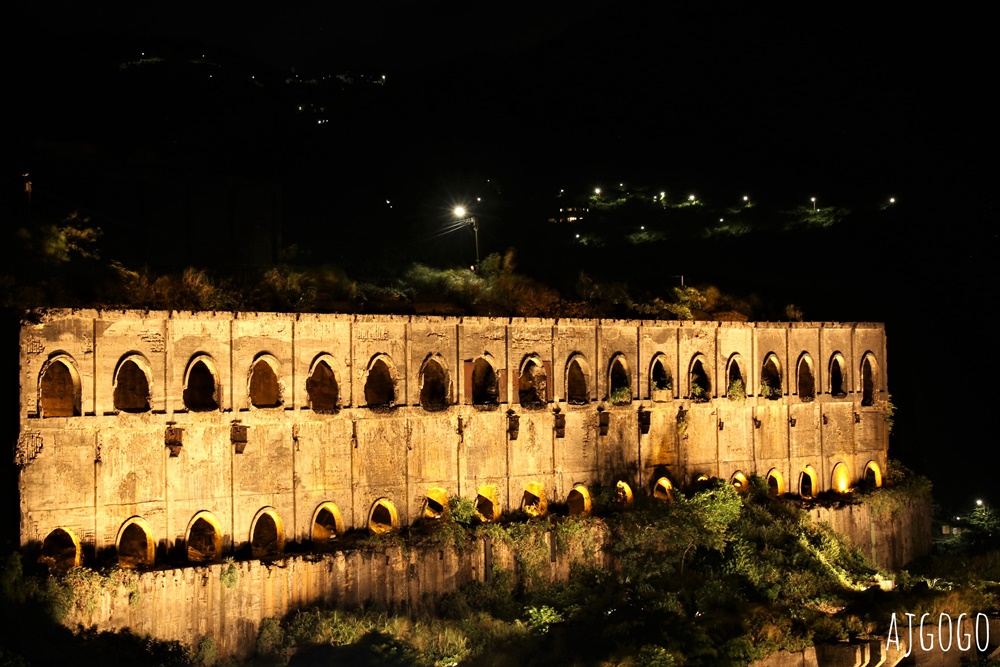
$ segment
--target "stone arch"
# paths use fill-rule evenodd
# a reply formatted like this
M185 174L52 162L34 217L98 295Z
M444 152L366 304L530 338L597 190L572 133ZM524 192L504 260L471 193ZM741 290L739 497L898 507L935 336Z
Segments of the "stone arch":
M255 359L251 366L248 381L248 393L251 405L256 408L276 408L282 406L282 388L279 380L280 374L280 364L274 356L266 353L261 353Z
M136 353L130 353L121 358L115 370L114 383L114 406L117 411L136 413L146 412L150 410L152 370L149 364L143 355Z
M38 376L38 412L40 417L69 417L81 415L81 381L75 360L69 354L55 353L43 365Z
M571 489L567 497L567 503L570 516L588 517L592 511L592 498L590 493L586 486L581 483L576 483Z
M481 485L478 490L476 501L476 515L481 521L490 522L497 520L500 516L501 512L495 485Z
M813 371L813 363L810 355L804 352L800 357L797 366L797 393L800 400L804 402L810 402L814 400L816 392L815 383L815 377Z
M425 494L423 513L424 519L438 519L444 516L448 507L448 495L445 489L438 487L432 487L427 490Z
M499 404L499 379L494 361L490 355L485 354L475 359L473 366L472 375L472 404L477 405L490 406Z
M653 497L657 499L668 501L674 501L674 487L671 481L668 477L664 476L656 480L653 486Z
M116 547L119 565L124 568L148 567L154 565L155 555L155 543L152 537L152 532L148 523L142 518L137 516L129 519L122 524L116 539Z
M860 370L861 376L862 406L871 406L875 405L879 392L878 364L874 355L870 352L866 352L863 357Z
M521 364L518 381L518 401L524 408L542 408L546 401L548 380L543 363L537 355L532 354L525 357Z
M609 398L612 403L620 405L624 405L632 402L633 398L633 393L631 381L631 374L626 356L622 353L617 353L610 359L608 370L608 378Z
M522 495L521 509L530 516L544 516L547 512L547 501L545 489L542 484L535 482L531 482L526 485Z
M802 470L799 477L799 495L804 498L812 498L818 493L817 480L816 474L814 468L810 465L806 465Z
M742 358L739 353L732 354L727 362L726 377L727 397L732 400L741 400L746 398L747 392L746 375L744 370L745 366Z
M340 408L340 375L335 369L335 363L333 357L328 354L320 354L313 360L306 383L306 391L311 411L323 414L333 414Z
M367 369L364 387L365 404L369 407L393 407L396 402L396 387L398 375L390 356L383 354L376 354L371 360Z
M185 373L182 397L185 407L192 411L209 411L218 410L220 405L220 377L214 360L210 355L201 353L193 356L189 362Z
M420 405L426 410L431 411L445 409L450 403L451 384L449 372L445 360L438 355L432 355L425 360L420 372Z
M630 508L634 500L633 492L629 484L624 481L619 480L616 484L612 497L612 501L614 505L622 509Z
M878 488L882 486L882 475L879 464L874 461L869 461L866 465L863 478L865 486L869 488Z
M772 468L768 473L766 479L769 497L777 497L786 494L785 482L781 473L777 468Z
M845 371L847 368L843 355L839 352L835 352L831 357L829 367L829 393L836 398L843 398L847 396L848 378L845 377Z
M338 507L332 502L327 501L319 505L313 513L311 537L315 545L322 546L331 544L336 538L344 533L344 523Z
M369 531L373 534L382 534L394 531L399 528L399 520L397 511L393 503L388 498L380 498L373 503L370 511L368 523Z
M187 527L186 534L187 559L192 562L207 562L220 559L222 554L222 532L220 524L211 512L201 511L194 516Z
M850 490L851 484L851 474L846 464L842 462L838 462L834 467L831 476L831 488L838 493L846 493Z
M730 482L738 493L743 493L749 490L749 483L747 478L742 471L737 470L730 478Z
M571 405L585 405L590 403L590 381L591 375L590 366L583 354L575 353L569 359L567 365L565 394L567 403Z
M51 531L43 541L39 561L49 567L53 571L62 572L82 565L82 553L79 539L70 529L59 527Z
M692 359L689 369L689 396L692 401L699 402L706 402L711 399L712 391L711 380L706 368L706 360L703 355L697 354Z
M666 355L659 353L654 356L651 362L650 369L650 396L654 395L653 392L671 392L673 389L673 376Z
M272 560L283 556L285 544L285 535L283 523L275 508L266 506L257 512L251 524L250 537L251 553L254 558L264 560Z
M777 356L773 352L767 354L761 368L760 383L760 395L766 399L773 400L777 400L781 398L783 393L783 386L781 364Z

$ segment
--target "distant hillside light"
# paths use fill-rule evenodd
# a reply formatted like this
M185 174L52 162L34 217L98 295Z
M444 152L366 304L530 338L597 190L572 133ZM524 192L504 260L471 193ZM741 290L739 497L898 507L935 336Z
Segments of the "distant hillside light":
M690 202L694 202L696 200L696 196L694 194L690 194L688 197L688 199Z
M890 197L889 199L889 203L892 204L894 204L896 201L895 197Z
M981 507L983 505L983 501L981 499L977 499L976 501L976 505Z
M595 189L594 187L594 194L596 195L600 195L601 193L601 189L600 187L596 187Z

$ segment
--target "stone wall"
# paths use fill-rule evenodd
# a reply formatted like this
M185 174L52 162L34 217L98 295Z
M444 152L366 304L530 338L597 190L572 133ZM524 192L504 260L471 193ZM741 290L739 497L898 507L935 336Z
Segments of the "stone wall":
M854 504L838 508L817 507L808 512L815 522L829 524L834 531L846 537L847 541L862 552L874 563L887 570L897 570L919 557L930 553L932 546L931 523L932 515L931 498L929 494L922 498L916 498L891 511L879 511L869 503Z

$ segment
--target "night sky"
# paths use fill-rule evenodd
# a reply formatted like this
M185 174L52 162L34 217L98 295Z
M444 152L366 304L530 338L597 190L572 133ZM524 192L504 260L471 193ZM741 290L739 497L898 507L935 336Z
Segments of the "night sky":
M0 25L6 140L0 159L5 196L21 187L23 171L31 172L36 197L56 208L92 210L120 232L121 245L162 253L165 230L183 255L182 238L205 232L197 215L179 227L167 224L174 211L198 209L198 194L224 187L238 203L224 205L278 218L282 244L320 245L334 261L411 261L452 203L483 195L483 253L532 245L530 211L542 218L559 188L578 193L618 180L725 200L750 192L756 199L801 205L811 197L844 205L871 205L895 195L899 209L883 229L853 229L824 249L778 247L770 258L755 248L743 260L748 290L760 265L787 276L788 300L820 294L806 318L874 319L888 323L890 389L899 410L891 453L932 478L941 493L958 504L995 493L984 458L996 445L986 424L996 411L985 354L995 344L993 274L996 253L993 108L994 57L985 17L938 5L933 12L793 3L639 3L596 0L535 4L430 2L315 3L233 11L177 4L31 3L8 9ZM297 115L277 91L289 77L315 78L341 74L356 82ZM198 64L177 69L122 69L145 53ZM701 262L692 282L718 280L711 265ZM578 271L551 256L552 271Z

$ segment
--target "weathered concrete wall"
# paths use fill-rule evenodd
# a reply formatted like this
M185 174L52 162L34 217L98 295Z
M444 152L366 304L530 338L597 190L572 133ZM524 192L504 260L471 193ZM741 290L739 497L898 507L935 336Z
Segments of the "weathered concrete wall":
M868 467L884 471L887 453L885 336L882 324L669 322L295 314L108 311L54 311L21 328L21 430L16 455L20 467L21 544L37 546L59 529L76 539L86 553L118 549L129 524L141 528L160 561L167 556L183 558L194 531L210 524L221 544L209 555L216 558L253 542L261 521L276 528L285 543L311 541L322 507L337 515L336 532L368 526L371 517L402 526L420 519L431 492L474 499L483 492L504 511L520 508L529 488L549 504L564 503L575 484L590 488L626 483L635 492L648 492L662 476L681 486L702 475L732 478L734 474L770 476L778 492L800 493L807 476L814 494L834 487L833 467L843 463L847 484L860 484ZM762 395L761 372L766 359L773 356L780 373L780 393L770 400ZM123 410L115 394L147 388L148 409ZM746 398L728 398L729 370L735 359L746 385ZM799 374L803 358L812 370L816 394L801 396ZM709 389L704 397L692 396L692 368L702 366ZM585 384L584 398L570 398L570 367L575 363ZM205 377L212 409L202 410L190 398ZM836 357L844 394L833 392L830 367ZM669 379L667 389L657 389L652 376L658 363ZM863 365L867 354L875 370L866 396ZM616 382L627 389L622 405L609 400ZM477 401L488 375L490 399ZM253 399L257 381L270 388Z

